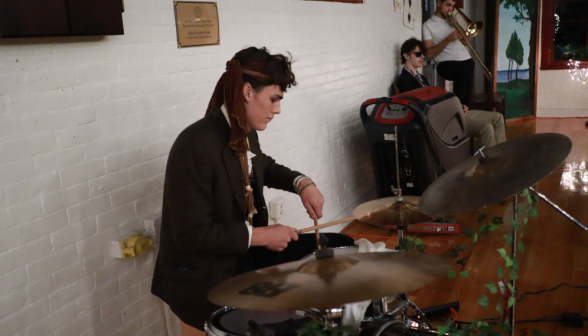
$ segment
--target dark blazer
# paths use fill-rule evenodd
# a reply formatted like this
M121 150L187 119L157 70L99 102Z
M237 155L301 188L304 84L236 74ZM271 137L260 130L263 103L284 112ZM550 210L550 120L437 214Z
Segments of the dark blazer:
M151 292L170 305L172 311L184 322L202 330L204 323L218 307L207 300L207 294L210 289L233 275L237 259L248 252L249 234L245 224L246 216L240 164L235 152L228 145L230 127L222 113L219 109L188 127L178 136L170 152L167 165L164 189L160 245L155 267ZM254 198L258 213L253 218L253 225L257 227L268 225L268 213L263 195L263 186L294 192L293 180L301 174L275 163L273 159L261 152L256 131L249 134L250 151L257 155L252 160Z
M403 93L409 91L417 89L424 87L412 74L403 67L401 74L395 83L399 90L399 93ZM430 86L430 85L426 77L422 76L424 82L426 86Z

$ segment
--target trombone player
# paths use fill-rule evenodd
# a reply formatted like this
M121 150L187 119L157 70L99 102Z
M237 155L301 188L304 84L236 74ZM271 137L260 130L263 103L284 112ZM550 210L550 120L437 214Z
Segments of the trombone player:
M466 39L450 22L450 18L455 6L455 0L436 0L437 6L434 15L423 24L423 41L427 51L426 57L434 60L438 63L437 70L442 78L453 81L453 92L461 101L464 111L467 112L470 99L474 76L474 69L475 65L468 50L464 45Z

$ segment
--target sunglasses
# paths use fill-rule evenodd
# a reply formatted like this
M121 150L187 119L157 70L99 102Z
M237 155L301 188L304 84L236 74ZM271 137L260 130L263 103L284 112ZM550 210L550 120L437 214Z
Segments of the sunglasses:
M417 52L413 51L408 54L415 54L416 57L421 57L423 54L423 52L419 52L421 51Z

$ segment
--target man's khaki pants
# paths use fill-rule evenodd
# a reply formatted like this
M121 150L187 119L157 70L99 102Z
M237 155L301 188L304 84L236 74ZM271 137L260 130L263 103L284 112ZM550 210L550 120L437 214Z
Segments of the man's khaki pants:
M474 145L476 150L484 146L487 148L506 141L505 124L503 116L497 112L474 110L465 111L465 118L468 130L468 135L474 139Z

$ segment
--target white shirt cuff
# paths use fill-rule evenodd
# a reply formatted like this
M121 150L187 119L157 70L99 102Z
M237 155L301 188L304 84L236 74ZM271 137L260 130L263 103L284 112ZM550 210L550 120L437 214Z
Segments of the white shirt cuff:
M251 245L252 233L252 226L247 223L249 222L245 221L245 224L248 230L249 236L248 245L248 249Z

